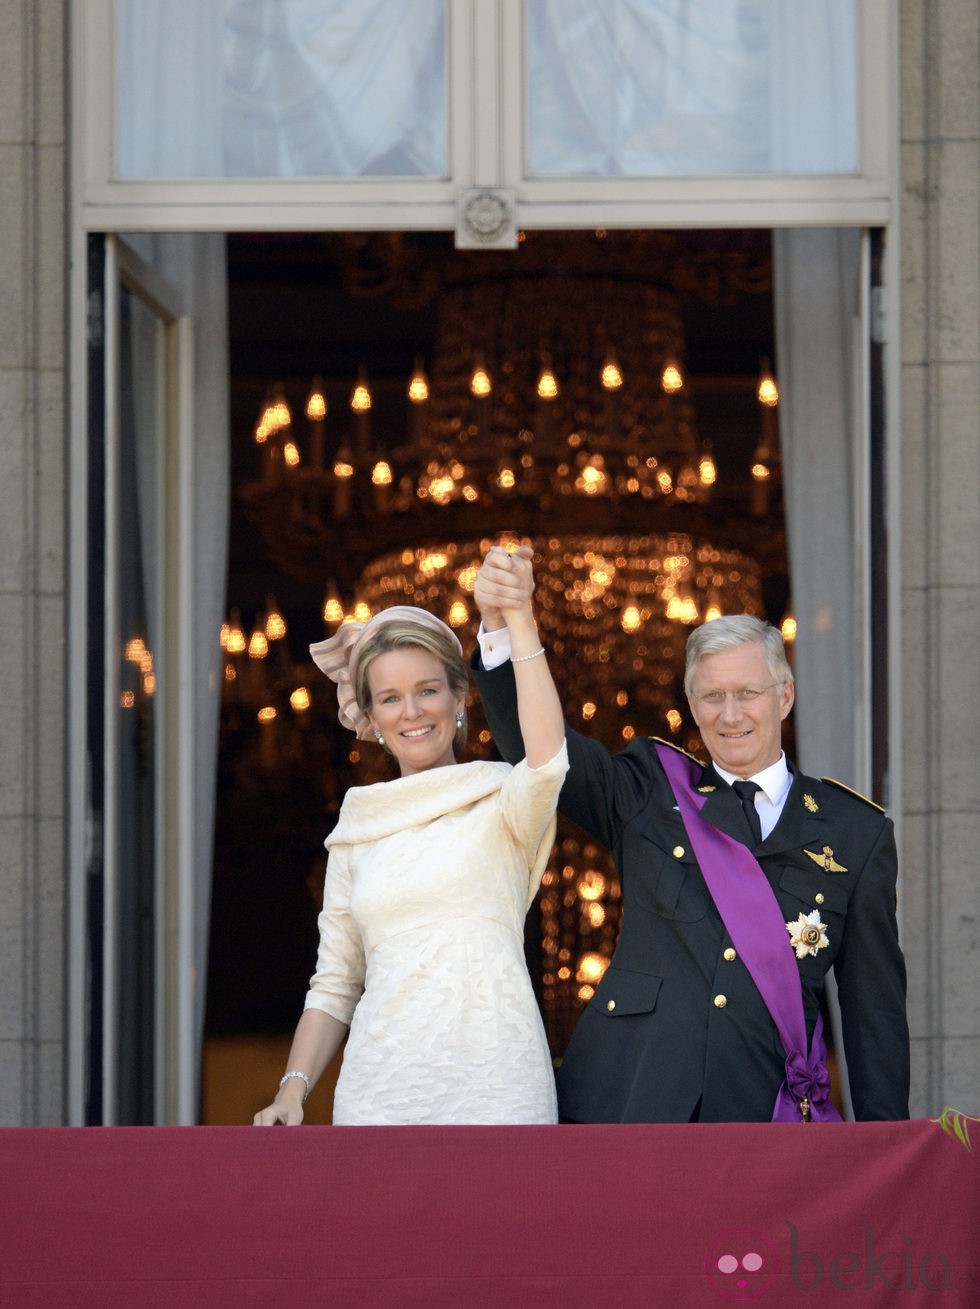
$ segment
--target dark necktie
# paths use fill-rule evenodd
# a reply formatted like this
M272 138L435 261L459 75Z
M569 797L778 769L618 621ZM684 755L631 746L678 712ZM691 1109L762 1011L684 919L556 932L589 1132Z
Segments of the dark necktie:
M755 795L761 788L758 784L747 780L737 779L732 784L734 790L738 796L753 835L753 844L758 845L762 841L761 823L754 799Z

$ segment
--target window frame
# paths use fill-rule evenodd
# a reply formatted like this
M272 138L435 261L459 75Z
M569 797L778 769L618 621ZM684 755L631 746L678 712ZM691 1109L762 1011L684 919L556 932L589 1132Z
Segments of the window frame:
M449 177L413 178L122 180L114 177L114 0L71 0L72 116L80 156L81 214L87 230L367 230L371 229L452 230L456 222L456 196L467 187L499 188L513 193L519 228L611 226L713 227L822 225L883 226L892 220L898 155L890 126L897 115L897 11L891 0L858 0L858 171L851 175L780 175L745 177L527 179L524 173L526 109L523 95L508 96L503 89L524 86L524 0L448 0L448 89Z

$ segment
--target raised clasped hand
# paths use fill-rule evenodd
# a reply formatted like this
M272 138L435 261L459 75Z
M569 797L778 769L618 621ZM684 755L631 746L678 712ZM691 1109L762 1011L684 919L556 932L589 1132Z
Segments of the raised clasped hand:
M503 611L523 608L528 605L534 590L533 571L531 563L533 552L532 547L523 545L511 552L500 546L490 547L477 574L474 586L474 600L483 616Z

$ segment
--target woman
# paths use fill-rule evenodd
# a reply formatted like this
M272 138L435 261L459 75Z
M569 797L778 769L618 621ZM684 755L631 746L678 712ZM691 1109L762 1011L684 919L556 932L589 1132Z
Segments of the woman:
M316 970L275 1101L255 1116L256 1125L300 1124L304 1099L350 1031L334 1099L334 1124L493 1123L554 1123L556 1119L554 1083L545 1035L523 958L523 925L554 840L556 799L568 766L560 705L526 597L507 612L526 759L515 767L486 760L457 765L455 752L465 741L465 702L469 682L460 644L451 629L424 610L399 605L383 611L365 625L347 624L331 639L310 647L315 661L338 685L341 721L364 740L374 735L399 765L399 779L349 790L331 836ZM502 566L530 571L528 560L508 555Z

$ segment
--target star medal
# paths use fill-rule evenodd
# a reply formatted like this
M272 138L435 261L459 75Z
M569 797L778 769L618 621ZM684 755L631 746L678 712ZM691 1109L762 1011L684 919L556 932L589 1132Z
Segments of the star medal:
M816 956L819 950L828 946L829 942L826 933L826 925L820 920L820 910L815 910L807 915L801 913L796 921L787 921L785 925L790 935L790 941L798 959L802 959L807 955Z

